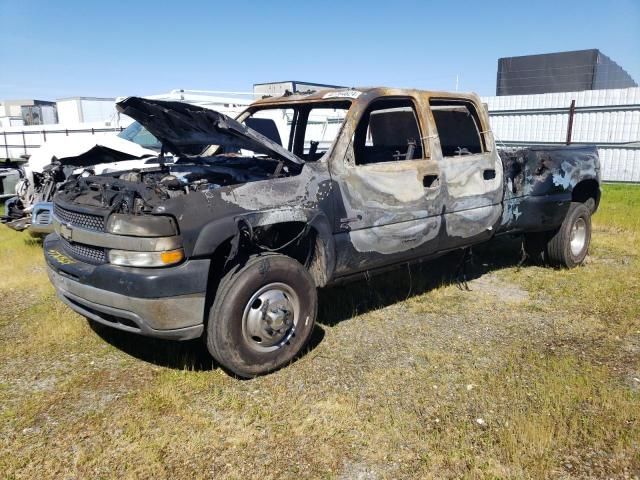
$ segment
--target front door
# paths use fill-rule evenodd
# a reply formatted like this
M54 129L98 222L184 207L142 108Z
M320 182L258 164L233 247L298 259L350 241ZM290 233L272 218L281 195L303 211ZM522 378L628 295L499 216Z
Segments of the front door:
M356 120L356 126L343 163L338 159L339 164L333 166L332 177L341 192L336 197L334 230L337 250L336 275L371 269L437 251L443 203L439 163L430 157L424 146L421 121L414 99L406 96L374 99Z

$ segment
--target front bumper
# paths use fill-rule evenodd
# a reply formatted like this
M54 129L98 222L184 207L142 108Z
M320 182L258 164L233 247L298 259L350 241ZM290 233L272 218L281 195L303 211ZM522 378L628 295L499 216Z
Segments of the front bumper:
M75 311L99 323L122 330L147 336L179 340L198 338L202 335L206 292L206 281L209 265L209 260L192 260L175 267L140 269L107 265L90 265L71 258L59 246L59 238L55 233L46 238L44 247L49 277L62 301ZM112 280L105 285L105 278Z

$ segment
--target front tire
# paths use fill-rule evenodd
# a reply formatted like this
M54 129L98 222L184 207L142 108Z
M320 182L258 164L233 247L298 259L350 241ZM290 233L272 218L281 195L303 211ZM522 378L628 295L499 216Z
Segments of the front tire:
M591 212L588 207L581 203L573 202L559 230L549 239L546 249L547 257L550 264L558 267L573 268L583 263L586 257L590 243L592 227L591 222Z
M269 253L251 256L243 266L236 266L227 273L220 282L213 305L210 311L206 332L206 345L211 355L224 367L240 377L249 378L273 371L291 362L307 343L314 328L317 311L317 292L313 280L302 264L287 256Z

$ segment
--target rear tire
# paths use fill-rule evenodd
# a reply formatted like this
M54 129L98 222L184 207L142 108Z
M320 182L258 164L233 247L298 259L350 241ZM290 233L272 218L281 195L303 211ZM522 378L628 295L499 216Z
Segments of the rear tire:
M213 305L210 311L206 332L206 345L211 355L224 367L239 377L250 378L273 371L291 362L307 343L314 328L317 311L317 292L314 282L305 267L295 260L283 255L269 253L251 256L244 265L235 267L224 276L219 285Z
M572 203L566 216L561 226L558 230L548 241L546 248L546 254L547 260L552 266L567 268L573 268L583 263L586 257L590 243L592 227L591 222L591 212L588 207L581 203Z

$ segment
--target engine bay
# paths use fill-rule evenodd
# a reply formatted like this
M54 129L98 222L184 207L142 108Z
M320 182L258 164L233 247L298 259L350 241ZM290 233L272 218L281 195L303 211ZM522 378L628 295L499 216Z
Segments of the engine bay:
M268 157L248 157L237 154L223 154L212 157L199 157L183 158L172 164L162 164L158 167L92 175L88 170L68 180L58 194L62 200L86 206L105 208L111 212L126 213L147 213L166 200L198 192L203 192L228 186L295 174L290 168Z

